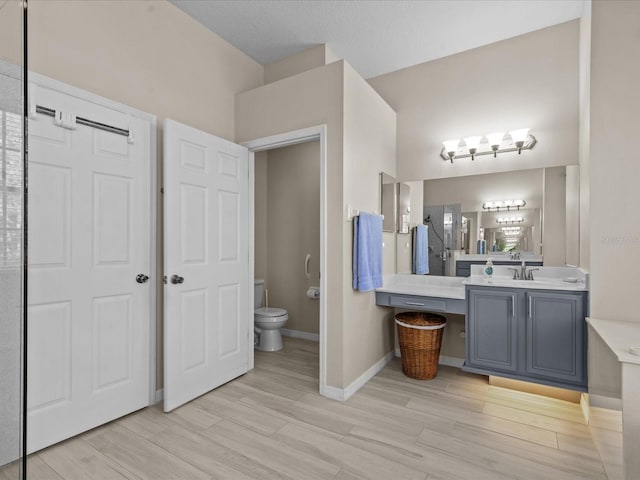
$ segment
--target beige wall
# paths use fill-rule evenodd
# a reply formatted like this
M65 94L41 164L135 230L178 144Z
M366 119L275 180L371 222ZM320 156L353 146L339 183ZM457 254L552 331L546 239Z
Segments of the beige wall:
M575 165L566 166L566 191L565 210L566 214L565 221L565 260L566 264L576 266L580 265L580 168Z
M351 66L345 63L344 76L344 181L343 189L344 203L365 211L372 212L379 209L379 172L383 171L395 177L396 117L395 112ZM375 292L362 293L352 289L352 257L353 231L351 222L343 222L343 278L344 304L342 321L344 330L343 348L345 353L343 386L348 386L373 365L393 350L393 311L387 308L375 306ZM383 253L385 260L385 274L395 273L396 235L388 232L384 237Z
M268 84L282 79L291 76L337 61L338 59L328 47L327 45L323 44L312 47L294 55L292 55L281 60L264 66L264 83Z
M269 292L270 306L288 309L289 319L285 328L310 333L319 333L319 301L306 296L307 289L311 286L319 286L320 224L320 157L319 142L315 141L267 151L267 192L266 237L256 238L256 243L266 244L267 264L266 287ZM311 254L310 265L310 278L305 278L304 263L307 254Z
M582 268L589 269L590 247L591 240L590 235L591 214L590 209L590 177L591 173L590 164L590 90L591 68L591 2L586 2L584 15L580 20L579 57L579 160L580 171L579 176L579 202L580 206L579 219L579 235L580 241L579 264Z
M515 199L524 199L527 203L525 209L542 207L543 195L542 190L544 169L533 169L499 173L428 180L424 182L424 205L461 204L463 212L474 211L483 211L482 205L485 201Z
M6 1L1 4L0 11L0 60L17 65L23 65L23 35L22 24L23 26L22 6L20 2L16 1Z
M343 78L344 62L335 62L329 65L318 68L236 95L236 141L242 142L317 125L327 124L326 166L327 188L326 208L327 218L327 249L330 253L327 262L327 272L322 272L327 278L327 291L323 292L327 300L327 343L327 381L330 386L342 387L343 346L342 317L343 291L342 287L343 263L343 240L342 231L344 222L343 197L343 105L344 83Z
M158 116L158 164L159 186L162 182L162 142L161 125L164 118L170 118L230 140L235 138L234 99L235 93L262 85L263 67L166 1L105 1L30 0L29 5L29 56L30 70ZM157 385L160 389L163 383L162 338L162 284L158 278ZM158 273L162 272L162 198L158 200Z
M535 168L578 163L578 24L576 20L387 74L368 81L397 112L398 146L397 177L399 181L426 179ZM439 158L443 140L517 128L529 126L539 142L534 149L520 154L502 154L496 159L490 156L479 157L473 162L469 159L454 160L453 165Z
M566 236L566 178L565 167L544 168L544 198L542 236L544 266L564 266L566 262L565 258Z
M590 198L591 220L590 227L591 317L640 322L640 296L638 292L638 272L640 268L640 219L638 215L638 189L639 167L637 150L638 126L640 67L640 40L638 29L640 22L640 3L620 1L597 1L592 4L590 127Z
M321 124L327 125L327 249L328 253L326 278L327 324L327 384L334 387L345 388L379 360L392 350L392 313L375 305L374 292L362 293L351 290L352 222L346 220L346 205L366 211L379 210L378 183L380 170L395 174L395 114L355 72L347 63L339 61L239 94L236 98L236 124L237 140L241 142ZM395 235L390 233L392 241L385 235L385 265L395 264Z

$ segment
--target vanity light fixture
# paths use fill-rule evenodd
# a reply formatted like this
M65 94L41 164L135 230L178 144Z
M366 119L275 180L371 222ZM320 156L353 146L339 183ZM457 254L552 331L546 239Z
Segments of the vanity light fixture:
M502 227L501 230L506 234L519 234L521 230L521 227L517 226L519 227Z
M454 158L470 158L474 160L476 156L492 154L496 157L498 153L517 152L521 154L522 150L532 149L537 142L536 138L529 133L530 128L523 128L510 131L506 136L504 132L495 132L487 134L484 136L471 136L464 138L462 142L458 139L444 141L440 156L445 160L449 160L452 164Z
M454 140L447 140L443 142L444 147L443 151L447 153L447 157L445 157L445 160L449 159L453 164L453 159L456 155L456 153L459 147L460 142L458 138Z
M526 205L526 201L519 199L517 200L491 201L483 203L482 208L489 211L493 210L500 211L501 209L509 211L512 209L516 209L518 210Z
M514 217L498 217L495 221L499 224L508 224L521 223L525 222L523 217L518 217L512 216Z

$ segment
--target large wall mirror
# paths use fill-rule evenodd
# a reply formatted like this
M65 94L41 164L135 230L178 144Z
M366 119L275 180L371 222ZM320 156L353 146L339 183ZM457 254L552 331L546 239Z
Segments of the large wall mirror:
M471 255L482 254L499 258L525 258L541 262L546 266L559 266L578 263L579 253L579 200L578 195L579 173L578 166L556 167L407 182L410 200L409 230L418 223L426 223L429 228L429 251L430 275L455 275L455 261L471 259ZM406 259L409 241L399 246L397 262L399 273L410 272L410 258ZM501 209L487 208L487 202L497 202L506 200L524 200L527 204L519 208Z

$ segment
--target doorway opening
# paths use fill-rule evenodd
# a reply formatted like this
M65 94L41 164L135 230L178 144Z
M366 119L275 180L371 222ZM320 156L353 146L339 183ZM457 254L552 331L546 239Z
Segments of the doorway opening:
M250 279L263 275L267 277L267 290L274 287L275 283L282 280L289 270L302 272L304 290L299 283L295 292L285 293L286 285L279 285L275 288L278 293L273 300L304 296L300 305L292 307L304 318L292 318L292 323L285 327L285 334L306 339L318 340L319 360L319 393L325 395L326 389L326 275L321 274L326 271L327 257L326 240L326 127L323 125L258 139L242 144L250 150L249 170L250 182L250 235ZM313 242L299 242L299 238L292 232L304 228L299 218L291 218L286 232L282 232L280 242L285 249L274 247L274 251L286 258L288 246L292 258L285 262L288 266L282 268L282 264L274 266L270 274L271 267L265 265L264 257L268 254L258 243L256 236L256 227L259 234L270 230L264 225L265 218L257 218L257 214L264 215L268 210L258 212L256 208L256 178L259 190L265 165L263 155L255 155L267 151L271 151L280 157L277 161L279 168L287 169L287 163L291 161L291 153L307 153L300 158L303 162L307 155L317 155L319 171L315 179L317 189L319 180L319 210L314 218L319 219L315 226L316 233L319 225L319 248L314 248ZM318 300L306 298L306 291L312 286L318 286L320 294ZM313 309L318 312L317 335L308 319L313 320ZM254 368L254 350L249 348L248 369ZM286 195L280 196L276 194L273 198L278 202L287 202L290 197ZM253 344L255 340L253 328L249 328L249 345ZM276 239L278 226L274 225L271 237ZM274 305L287 310L287 304L277 305L270 301ZM284 149L284 147L300 145L297 149ZM295 243L303 243L297 247L293 251ZM271 288L269 284L270 277L274 283ZM284 221L278 225L283 229ZM302 214L303 210L293 208ZM307 261L307 253L311 257ZM299 178L298 182L305 181ZM313 301L319 304L314 306Z

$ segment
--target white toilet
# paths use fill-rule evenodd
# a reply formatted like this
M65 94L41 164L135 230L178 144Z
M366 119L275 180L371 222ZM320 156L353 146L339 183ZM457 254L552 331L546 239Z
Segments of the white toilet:
M255 279L254 284L254 320L255 348L264 351L277 351L283 348L282 339L280 329L285 325L288 320L288 313L285 309L263 306L263 300L265 287L265 283L264 279Z

